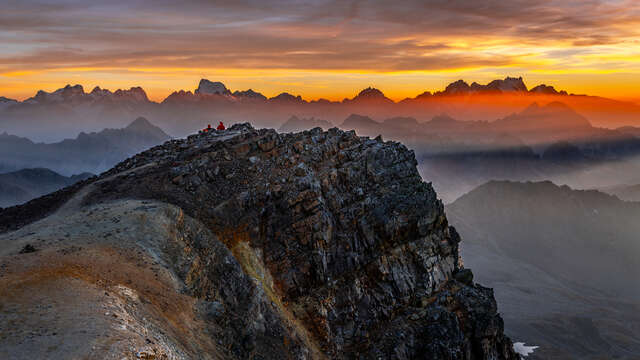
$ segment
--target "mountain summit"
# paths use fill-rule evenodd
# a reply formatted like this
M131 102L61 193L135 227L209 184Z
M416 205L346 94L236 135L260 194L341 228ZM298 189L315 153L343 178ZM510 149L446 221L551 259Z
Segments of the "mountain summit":
M215 94L222 95L231 95L231 93L222 82L213 82L206 79L201 79L197 88L194 93L197 94L206 94L211 95Z
M444 91L438 94L445 95L472 94L475 93L497 93L520 92L525 93L528 91L522 77L515 78L513 77L507 77L502 80L494 80L485 85L474 82L470 85L463 80L456 81L448 85Z
M342 103L351 103L356 104L361 103L367 105L385 105L394 104L394 101L386 97L383 92L376 88L371 87L367 87L361 91L352 99L345 99Z
M0 338L0 348L38 358L63 358L72 350L50 344L74 344L73 355L90 358L136 353L149 358L213 358L246 359L260 353L272 358L318 359L327 358L422 358L517 359L510 340L505 335L492 290L474 283L472 274L459 263L457 232L448 225L443 206L430 184L421 180L413 153L400 143L358 137L351 131L314 129L294 134L281 134L269 129L256 130L247 124L237 124L224 131L214 131L164 143L127 160L100 176L16 208L0 211L0 229L14 230L0 235L0 260L7 265L0 280L0 313L10 311L12 322L8 334L27 332L35 321L43 331L56 333L15 344L13 335Z

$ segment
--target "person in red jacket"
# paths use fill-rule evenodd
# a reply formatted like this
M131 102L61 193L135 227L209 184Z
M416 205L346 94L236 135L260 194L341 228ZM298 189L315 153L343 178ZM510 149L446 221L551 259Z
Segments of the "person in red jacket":
M225 126L224 126L223 122L220 121L218 126L217 129L218 130L225 130Z

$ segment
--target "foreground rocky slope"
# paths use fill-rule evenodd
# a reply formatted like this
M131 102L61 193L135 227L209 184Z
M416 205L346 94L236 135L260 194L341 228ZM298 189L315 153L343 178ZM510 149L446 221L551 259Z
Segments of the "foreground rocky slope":
M0 358L50 357L153 358L350 358L517 359L509 339L505 337L492 290L473 283L471 273L458 265L458 234L448 225L442 205L430 185L421 181L413 153L398 143L358 137L352 132L316 129L296 134L279 134L272 130L256 130L247 125L237 125L228 130L166 142L127 160L103 175L14 208L0 211L0 295Z

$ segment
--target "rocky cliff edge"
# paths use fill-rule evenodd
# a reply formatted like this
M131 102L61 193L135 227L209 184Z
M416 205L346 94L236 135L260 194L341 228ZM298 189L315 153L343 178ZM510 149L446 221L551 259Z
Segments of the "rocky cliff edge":
M352 131L314 129L292 135L240 124L227 129L170 141L130 158L100 176L0 213L0 339L0 358L98 356L102 358L279 358L518 359L505 335L492 290L473 283L472 274L459 265L458 234L448 223L442 206L430 184L423 182L417 171L414 153L399 143L359 137Z

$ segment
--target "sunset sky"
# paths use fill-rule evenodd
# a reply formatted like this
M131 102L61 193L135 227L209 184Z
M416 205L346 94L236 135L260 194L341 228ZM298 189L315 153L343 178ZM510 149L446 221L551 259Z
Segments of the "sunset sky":
M221 81L234 91L252 88L269 96L285 91L301 95L307 99L352 97L361 88L374 85L396 100L428 90L440 90L450 82L459 79L484 83L507 76L522 76L529 87L542 82L570 92L640 100L640 0L588 0L566 1L543 0L439 1L162 1L113 0L106 2L80 0L54 1L4 0L0 13L0 95L20 99L32 96L38 88L50 91L70 83L83 85L88 90L97 85L111 89L142 86L153 100L160 100L176 89L194 90L200 77Z

